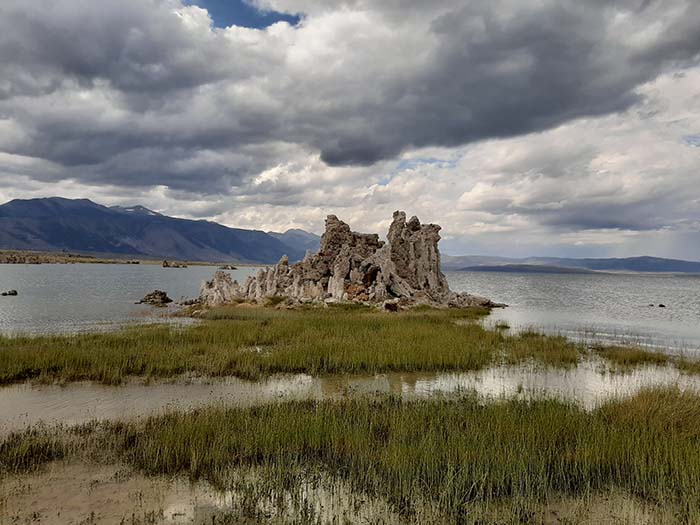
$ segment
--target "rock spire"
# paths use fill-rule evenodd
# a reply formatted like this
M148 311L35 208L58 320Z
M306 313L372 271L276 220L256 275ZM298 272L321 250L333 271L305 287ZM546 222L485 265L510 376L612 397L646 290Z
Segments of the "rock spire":
M433 224L421 224L416 216L407 221L405 212L396 211L387 236L387 242L381 241L378 235L353 232L348 225L333 215L327 216L325 229L318 254L308 254L302 262L291 265L285 256L275 266L261 270L242 285L235 281L226 272L217 272L212 280L204 283L201 290L201 302L212 307L240 300L262 302L274 297L285 297L289 303L300 303L346 301L384 305L388 309L421 304L443 307L499 306L482 297L452 292L440 267L440 255L438 247L440 226Z

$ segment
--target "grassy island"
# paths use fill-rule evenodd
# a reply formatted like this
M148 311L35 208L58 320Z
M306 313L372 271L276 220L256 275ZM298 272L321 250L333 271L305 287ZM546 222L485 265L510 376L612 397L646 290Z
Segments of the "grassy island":
M172 327L161 325L136 326L114 332L82 334L69 336L0 337L0 385L33 380L48 382L67 382L89 380L116 386L129 377L170 378L187 373L216 377L235 376L246 379L256 379L278 373L337 374L368 374L392 372L435 372L476 370L499 364L512 364L534 361L545 366L574 367L590 349L561 337L530 332L510 334L499 326L489 330L476 321L488 315L488 310L478 308L441 310L425 308L390 314L359 306L339 304L325 309L282 310L241 305L210 310L200 314L201 322L194 326ZM610 363L612 368L623 371L642 364L673 365L689 373L700 373L700 363L638 348L601 347L592 350Z
M211 376L235 376L251 379L278 373L339 374L380 373L394 371L444 371L477 370L499 362L516 363L531 359L553 366L573 366L580 357L578 346L561 337L551 337L533 333L509 335L500 330L488 330L475 321L489 313L483 309L445 310L419 309L397 314L382 313L368 308L343 305L323 309L319 308L286 311L243 306L210 310L202 315L202 323L195 326L174 328L161 325L138 326L116 332L60 336L0 338L0 385L31 380L67 382L89 380L116 385L129 376L154 377L173 377L187 372Z

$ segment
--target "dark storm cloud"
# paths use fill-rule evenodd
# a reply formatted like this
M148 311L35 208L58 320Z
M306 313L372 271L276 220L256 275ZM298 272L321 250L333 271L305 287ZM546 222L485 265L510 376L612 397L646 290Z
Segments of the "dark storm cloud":
M652 1L549 1L491 0L426 2L420 1L259 1L257 5L306 16L298 28L280 23L260 31L238 28L226 30L213 27L205 10L185 6L178 0L4 0L0 6L0 118L16 132L12 139L0 137L0 152L47 160L64 169L65 177L93 184L106 183L133 186L161 185L180 190L221 193L248 184L254 176L295 156L317 153L329 165L370 165L415 147L451 147L496 137L510 137L543 130L582 117L620 112L639 100L638 87L670 68L681 68L695 63L700 47L700 4L692 0Z
M4 0L0 10L0 68L4 80L0 95L8 96L51 92L71 80L87 87L102 79L120 91L158 91L151 94L156 98L173 89L193 87L236 73L226 65L227 57L215 34L198 34L188 29L179 17L173 14L166 1L110 0L95 2L79 0L39 0L28 2L21 0Z
M590 230L612 230L641 231L658 230L668 225L669 219L665 202L661 199L649 202L650 199L627 204L612 202L590 202L572 203L565 208L555 212L549 211L538 212L537 223L563 230L573 231Z
M366 164L395 155L407 147L436 146L455 146L487 138L509 137L550 128L579 117L602 115L627 109L638 100L637 87L669 67L694 64L700 49L700 2L649 2L641 14L631 2L559 2L543 3L477 1L444 14L432 21L429 31L438 43L430 53L423 68L408 79L392 79L385 88L384 97L360 110L358 129L341 129L320 139L317 143L328 163ZM659 34L640 44L634 38L645 39L653 21L673 16ZM617 16L636 18L619 27L610 22Z

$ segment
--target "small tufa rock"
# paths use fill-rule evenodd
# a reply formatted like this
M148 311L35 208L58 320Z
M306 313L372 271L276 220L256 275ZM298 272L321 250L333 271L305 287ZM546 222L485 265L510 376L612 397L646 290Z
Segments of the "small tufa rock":
M405 212L396 211L387 236L388 242L382 242L377 234L354 233L347 224L330 214L326 220L326 230L321 240L320 250L316 255L308 254L302 262L290 265L287 257L283 257L275 266L259 271L257 277L249 277L243 285L231 279L230 275L220 271L215 273L213 280L203 283L200 297L203 305L216 306L237 301L252 301L263 304L273 297L286 297L290 302L303 303L312 302L324 304L347 301L363 304L367 303L386 308L385 303L396 301L396 309L418 304L424 304L440 307L500 306L483 297L452 292L440 267L440 254L438 248L440 226L432 224L422 225L416 216L407 221Z
M210 281L205 282L202 286L200 293L200 303L211 306L219 306L235 302L237 298L241 297L243 293L241 288L237 281L232 280L230 274L223 271L218 271L214 274L214 278Z
M2 292L1 296L18 296L18 292L15 290L10 290L6 292Z
M168 297L166 292L158 290L155 291L147 295L140 301L135 304L148 304L154 306L163 307L174 301Z
M389 300L384 302L383 305L383 310L390 312L397 312L400 310L400 306L398 298L393 300Z
M182 306L193 306L201 304L201 302L199 298L195 298L197 299L185 299L181 300L178 304Z
M166 260L164 260L162 264L163 269L164 268L187 268L187 265L183 263L173 262Z

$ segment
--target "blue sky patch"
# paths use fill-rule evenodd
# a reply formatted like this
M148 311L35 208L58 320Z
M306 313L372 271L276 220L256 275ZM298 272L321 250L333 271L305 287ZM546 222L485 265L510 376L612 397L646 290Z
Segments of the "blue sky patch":
M431 157L423 157L401 160L396 166L391 173L384 176L378 183L379 186L386 186L393 179L395 175L403 171L415 169L421 166L428 165L437 167L443 169L454 169L462 155L458 155L451 159L443 159Z
M421 158L416 158L412 159L402 160L398 165L396 169L398 171L402 171L416 168L423 165L432 165L441 168L450 169L456 166L458 159Z
M207 9L216 27L225 28L233 25L238 26L259 29L263 29L271 25L280 21L285 21L292 25L296 25L300 21L300 17L277 12L267 11L263 11L258 9L244 0L186 0L186 4L195 5Z
M684 143L690 146L696 147L700 147L700 134L696 134L698 135L689 135L684 137L683 140Z

